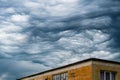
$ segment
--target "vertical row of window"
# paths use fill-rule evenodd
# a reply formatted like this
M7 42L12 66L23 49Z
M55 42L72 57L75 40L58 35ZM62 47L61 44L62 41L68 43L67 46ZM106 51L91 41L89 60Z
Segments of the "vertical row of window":
M114 72L102 71L100 73L100 77L101 79L99 80L116 80L115 77L116 73Z
M64 73L53 75L53 80L68 80L68 73L66 72Z

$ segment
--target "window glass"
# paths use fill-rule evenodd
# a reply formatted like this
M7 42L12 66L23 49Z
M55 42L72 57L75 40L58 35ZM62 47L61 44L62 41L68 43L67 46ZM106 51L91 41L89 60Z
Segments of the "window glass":
M116 73L115 72L105 71L101 71L100 74L100 80L116 80L116 79L115 76L116 78Z
M67 73L68 72L64 73L53 75L53 80L68 80Z
M116 80L115 77L115 73L111 73L113 74L110 76L112 76L112 80Z
M102 70L100 74L102 74L100 76L101 80L104 80L104 72Z
M106 80L110 80L110 72L106 72Z

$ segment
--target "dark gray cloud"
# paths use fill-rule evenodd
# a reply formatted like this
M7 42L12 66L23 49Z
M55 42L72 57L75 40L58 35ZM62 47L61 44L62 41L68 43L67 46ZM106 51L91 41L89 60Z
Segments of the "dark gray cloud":
M0 70L0 80L15 80L16 78L37 72L63 65L73 62L91 57L95 57L99 58L115 60L119 61L120 59L120 30L119 32L120 26L119 28L120 22L120 1L118 0L108 0L110 1L103 0L97 1L99 0L93 0L89 1L85 0L49 0L51 1L45 0L26 0L22 1L14 0L9 1L7 0L0 0L0 65L1 63Z

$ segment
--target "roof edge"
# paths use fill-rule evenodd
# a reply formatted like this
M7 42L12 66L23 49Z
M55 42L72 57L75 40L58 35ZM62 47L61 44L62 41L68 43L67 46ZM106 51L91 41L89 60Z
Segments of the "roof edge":
M111 63L118 64L120 64L120 62L109 60L102 59L94 58L89 58L87 59L73 63L63 66L55 68L48 70L38 73L37 73L30 75L17 79L15 80L20 80L26 78L31 77L42 74L52 71L59 69L65 68L69 66L75 65L81 63L83 63L89 61L98 61Z

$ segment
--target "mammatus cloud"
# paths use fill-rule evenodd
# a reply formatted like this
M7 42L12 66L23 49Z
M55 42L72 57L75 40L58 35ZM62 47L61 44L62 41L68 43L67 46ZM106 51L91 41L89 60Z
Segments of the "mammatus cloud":
M26 0L22 1L14 0L9 1L7 0L0 0L0 65L1 63L0 70L0 80L14 80L19 77L38 72L59 66L74 62L91 57L94 57L115 60L120 60L120 52L119 54L120 46L120 30L119 32L120 26L120 14L120 1L118 0L108 0L110 1L103 0L97 1L99 0L93 0L89 1L83 0L49 0L51 1L45 0Z

